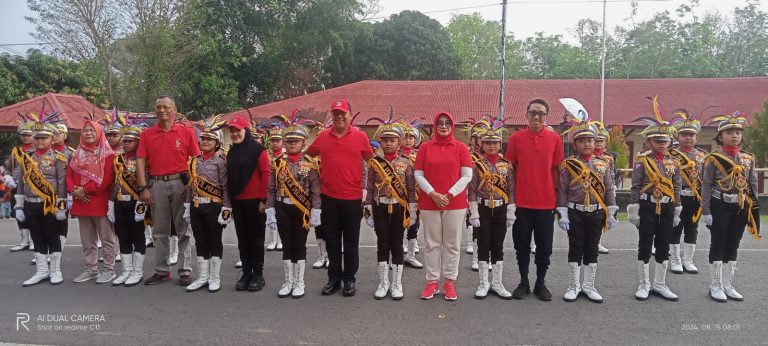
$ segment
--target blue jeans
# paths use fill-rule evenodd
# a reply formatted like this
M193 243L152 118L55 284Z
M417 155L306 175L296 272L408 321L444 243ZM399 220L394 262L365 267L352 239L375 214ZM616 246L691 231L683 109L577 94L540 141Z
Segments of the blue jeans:
M11 218L11 202L7 201L9 202L4 202L0 203L0 216L4 217L5 218Z

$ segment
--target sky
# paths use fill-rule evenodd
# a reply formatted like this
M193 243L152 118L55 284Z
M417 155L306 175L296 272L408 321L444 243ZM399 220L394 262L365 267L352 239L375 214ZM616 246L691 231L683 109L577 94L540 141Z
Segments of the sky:
M566 40L572 39L570 33L579 19L590 18L601 21L603 5L601 0L509 0L507 27L518 39L529 37L538 32L549 34L562 34ZM374 20L381 20L404 10L413 10L420 11L446 25L454 15L478 12L486 19L501 20L501 0L381 0L381 10ZM6 44L29 43L37 41L29 35L35 28L23 17L35 15L28 8L25 0L0 0L0 52L23 52L38 45L2 46ZM608 28L618 25L628 25L631 13L630 0L608 0L606 16ZM638 20L649 19L655 12L666 10L674 13L675 9L690 0L639 0ZM700 0L699 12L716 11L728 15L736 6L745 6L746 0ZM759 7L768 12L768 0L762 0Z

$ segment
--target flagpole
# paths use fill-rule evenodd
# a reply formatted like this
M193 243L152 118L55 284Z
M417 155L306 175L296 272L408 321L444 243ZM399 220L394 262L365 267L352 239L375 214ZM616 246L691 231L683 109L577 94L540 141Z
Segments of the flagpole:
M506 32L507 0L503 0L502 7L501 39L500 60L500 88L499 111L499 117L503 119L505 115L504 112L505 83L506 42Z
M603 10L602 33L602 38L601 77L601 88L600 111L600 121L604 123L605 97L605 70L606 48L606 10L607 0L603 0Z

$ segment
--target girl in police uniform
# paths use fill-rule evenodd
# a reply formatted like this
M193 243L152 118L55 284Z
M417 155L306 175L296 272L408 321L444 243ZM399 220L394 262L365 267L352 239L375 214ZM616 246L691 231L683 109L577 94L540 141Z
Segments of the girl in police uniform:
M36 273L22 284L26 287L31 286L48 279L53 286L62 283L63 279L60 267L62 251L60 234L56 220L66 220L66 157L52 149L52 137L57 131L55 124L58 120L56 114L50 115L42 115L30 114L28 120L33 121L35 151L30 153L18 151L14 153L18 165L14 169L13 175L18 184L16 198L15 215L19 222L28 221L31 236L35 244Z
M199 132L201 155L191 159L189 165L191 178L186 195L184 218L192 227L196 248L198 268L199 273L197 279L185 288L187 292L192 292L206 286L209 292L217 292L220 288L220 269L223 252L222 235L223 230L232 219L232 210L229 195L227 191L227 181L226 160L223 154L219 151L222 138L222 133L220 129L226 126L226 121L217 115L196 123Z
M423 268L423 264L416 259L415 254L419 253L418 241L418 232L420 227L419 212L417 210L415 215L410 216L415 219L415 223L406 230L406 236L403 242L403 246L405 254L404 264L413 268L419 269ZM413 168L418 150L417 148L422 138L426 137L426 134L423 134L418 123L414 121L409 124L404 124L405 138L404 136L401 152L405 157L409 159L409 166ZM418 193L416 197L418 200Z
M716 141L722 148L710 154L705 160L702 187L702 218L705 224L710 227L711 235L709 258L711 278L709 288L710 298L721 303L729 300L742 301L743 297L733 286L739 245L745 229L756 239L760 239L759 203L757 199L757 174L755 168L755 156L740 149L743 138L743 132L747 121L744 113L736 112L730 115L713 116L711 122L719 122Z

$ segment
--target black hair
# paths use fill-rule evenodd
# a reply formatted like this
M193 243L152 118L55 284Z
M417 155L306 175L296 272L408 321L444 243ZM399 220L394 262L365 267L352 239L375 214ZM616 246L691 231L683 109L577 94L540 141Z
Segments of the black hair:
M539 104L544 106L547 113L549 113L549 106L547 102L545 100L536 98L530 101L529 101L526 111L530 110L530 106L533 104Z
M723 131L720 132L719 131L714 139L715 143L722 147L723 145L722 137L722 133ZM739 146L741 146L742 145L744 141L744 137L742 136L742 138L738 145ZM744 130L742 130L742 134L743 134Z

